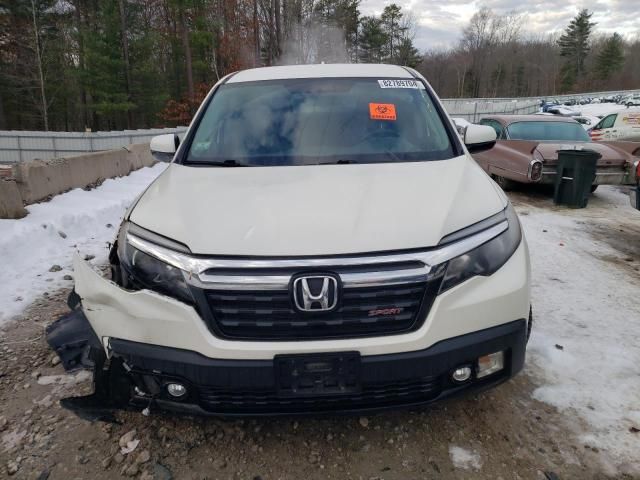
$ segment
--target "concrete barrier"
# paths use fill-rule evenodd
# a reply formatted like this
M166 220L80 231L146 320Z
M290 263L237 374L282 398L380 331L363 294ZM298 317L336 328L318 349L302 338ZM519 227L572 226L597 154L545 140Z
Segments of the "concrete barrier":
M0 179L0 219L16 219L24 217L28 213L24 207L21 195L15 181L8 179Z
M100 182L106 179L128 175L132 171L147 166L152 166L156 162L151 155L148 144L137 144L115 150L93 153L65 158L52 159L48 161L34 160L14 165L12 169L12 180L1 182L8 184L0 186L0 218L19 218L25 215L24 205L38 202L75 188L83 188ZM16 204L16 190L21 200Z

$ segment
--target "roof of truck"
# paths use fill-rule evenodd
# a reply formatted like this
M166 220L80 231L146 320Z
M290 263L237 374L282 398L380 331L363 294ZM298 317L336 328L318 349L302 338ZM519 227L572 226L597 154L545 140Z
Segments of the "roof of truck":
M314 64L312 65L298 65L267 67L257 68L240 71L230 77L227 83L237 83L254 81L288 79L311 78L356 78L367 77L383 79L391 78L414 79L413 75L403 67L385 64Z

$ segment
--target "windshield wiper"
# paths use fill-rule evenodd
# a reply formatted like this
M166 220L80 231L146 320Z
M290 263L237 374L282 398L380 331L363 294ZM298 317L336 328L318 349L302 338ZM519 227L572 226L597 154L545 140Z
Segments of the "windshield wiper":
M324 165L345 164L358 164L362 162L350 159L340 159L336 161L324 162L319 163L319 165ZM393 152L385 149L380 152L375 152L376 155L381 153L386 155L392 159L397 162L403 161ZM374 162L377 163L379 162Z
M320 162L319 165L325 165L344 164L355 164L360 163L354 160L346 159L339 159L341 160L326 162Z
M219 161L215 160L200 162L185 162L186 164L191 165L205 167L248 167L252 166L245 163L241 163L236 160L230 160L221 160Z
M208 166L231 167L248 167L252 165L250 165L245 163L241 163L233 159L226 159L228 160L220 161L210 161L204 162L204 165Z

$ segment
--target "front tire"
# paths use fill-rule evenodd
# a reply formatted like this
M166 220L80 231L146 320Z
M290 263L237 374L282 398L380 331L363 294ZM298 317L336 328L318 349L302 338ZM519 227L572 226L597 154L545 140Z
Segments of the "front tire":
M517 185L518 184L514 181L498 175L493 175L493 178L496 183L505 191L510 191L514 189Z

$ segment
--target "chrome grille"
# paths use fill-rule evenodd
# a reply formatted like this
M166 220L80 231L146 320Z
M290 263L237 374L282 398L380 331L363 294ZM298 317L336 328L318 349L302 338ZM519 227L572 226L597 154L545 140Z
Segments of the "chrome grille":
M200 290L201 310L205 310L211 331L224 338L254 340L302 340L357 337L404 333L419 328L438 292L442 275L441 269L428 267L417 262L360 266L335 266L327 270L341 280L337 308L327 312L301 311L296 308L292 296L291 279L302 272L290 267L274 270L251 269L215 271L206 272L211 277L219 275L225 278L248 278L257 279L253 289L247 283L234 290L213 287ZM273 282L260 282L260 277L272 279L277 277L286 280L279 280L280 288L276 289ZM315 271L302 271L313 276ZM241 282L230 281L236 286Z
M425 292L425 282L391 287L372 287L343 290L338 308L331 312L310 313L293 310L289 291L207 291L206 296L218 329L225 337L266 339L281 338L311 338L344 337L406 331L412 327L419 311Z

